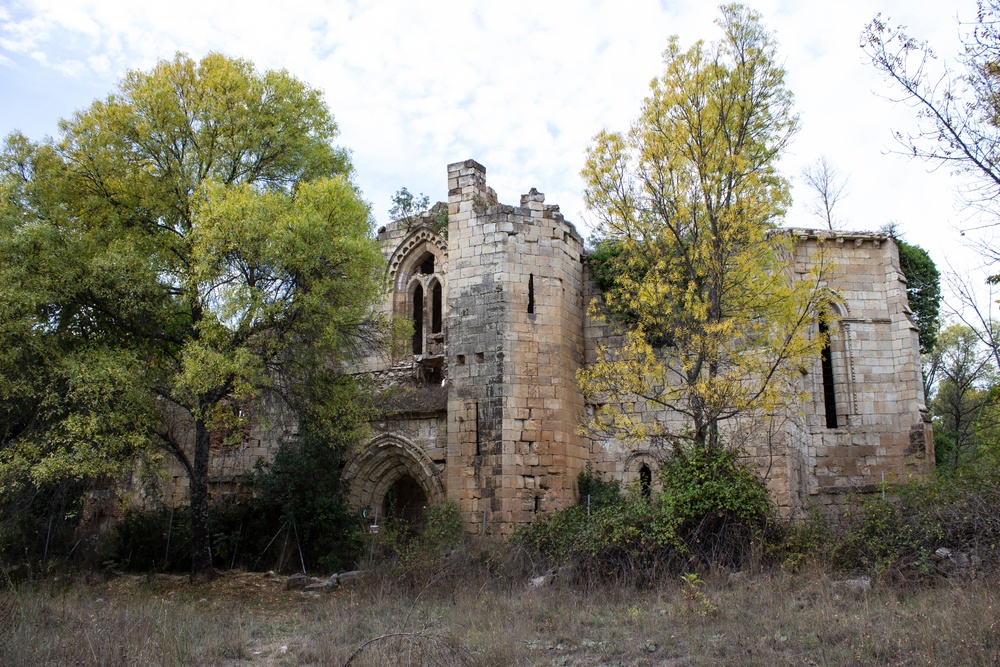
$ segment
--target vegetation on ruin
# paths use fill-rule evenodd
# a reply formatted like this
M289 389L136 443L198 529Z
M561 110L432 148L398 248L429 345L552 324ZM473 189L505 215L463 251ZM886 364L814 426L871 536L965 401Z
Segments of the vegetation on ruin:
M580 504L545 518L524 529L517 540L550 562L569 567L582 580L612 580L631 583L660 580L666 576L715 566L741 568L749 565L759 553L766 537L772 540L776 518L772 502L763 482L753 471L741 464L733 450L716 448L696 448L680 451L665 461L659 472L660 489L655 490L633 485L623 493L619 482L607 481L589 469L579 475Z
M0 491L10 494L67 479L117 478L159 447L177 458L191 481L192 573L209 573L212 565L207 484L211 432L237 435L253 426L268 427L263 413L296 415L320 433L359 433L367 420L342 402L358 392L340 374L341 363L382 340L386 325L372 314L383 259L370 232L370 211L352 182L348 152L331 145L338 129L320 93L283 71L259 72L248 62L212 53L198 62L182 54L147 71L127 72L115 92L61 123L60 137L35 143L16 133L7 138L0 160L0 307L0 442ZM194 452L185 450L184 422L194 430ZM265 401L273 410L254 409Z
M726 5L718 22L724 37L714 45L699 42L684 52L674 37L664 54L664 73L654 80L638 119L628 133L602 131L595 139L583 171L586 202L596 220L596 235L603 243L614 285L604 296L610 313L627 316L610 319L624 341L599 346L597 362L577 374L584 391L598 406L589 427L628 439L655 439L713 447L723 446L721 424L738 416L770 416L799 398L799 368L817 357L826 337L815 332L818 317L831 317L830 296L822 287L823 260L815 257L816 270L795 280L790 273L792 240L774 230L789 202L789 186L776 170L778 159L798 126L774 40L755 11L741 5ZM651 422L633 418L635 405L684 415L688 426L680 432L667 432L662 421Z

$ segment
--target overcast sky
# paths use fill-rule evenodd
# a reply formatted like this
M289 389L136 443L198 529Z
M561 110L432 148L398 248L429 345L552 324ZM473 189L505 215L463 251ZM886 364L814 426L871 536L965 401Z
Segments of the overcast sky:
M651 79L659 73L668 36L679 35L683 49L698 39L717 40L717 6L707 2L638 0L557 2L512 0L502 2L304 1L264 2L61 0L0 0L0 134L19 129L33 139L57 133L57 121L112 91L124 71L147 68L180 50L197 58L212 50L252 60L261 69L283 68L323 91L341 129L340 143L352 151L359 184L379 223L387 222L391 194L403 186L437 200L446 199L446 164L472 157L487 167L487 180L504 203L515 203L534 186L587 236L590 232L579 174L590 139L602 128L625 130L637 114ZM752 0L779 42L802 126L781 167L794 184L795 203L785 223L796 226L819 226L809 212L810 194L801 184L801 169L823 155L849 180L838 214L850 229L873 230L895 220L906 239L926 248L941 268L976 266L978 256L963 249L957 228L973 226L955 198L956 178L894 153L892 131L916 128L913 110L884 98L891 93L859 49L860 33L877 12L929 42L950 61L960 48L961 21L974 19L975 1L889 0Z

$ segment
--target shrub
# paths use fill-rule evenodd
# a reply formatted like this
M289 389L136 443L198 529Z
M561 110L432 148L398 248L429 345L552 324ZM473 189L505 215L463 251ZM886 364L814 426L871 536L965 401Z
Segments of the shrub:
M592 496L590 514L582 505L552 515L519 533L517 540L550 560L571 565L583 576L604 579L624 579L637 582L657 578L664 574L715 564L742 567L754 553L756 543L770 524L773 513L769 496L763 483L753 472L739 463L735 452L719 449L698 448L676 454L663 465L659 474L664 490L647 499L638 488L631 488L625 496L606 493L612 483L605 482L588 469L581 477L581 484L595 485L606 492L597 494L601 501L595 504Z
M871 572L877 574L916 576L934 575L955 565L952 560L935 553L940 548L954 555L962 554L963 561L981 570L996 571L1000 566L1000 515L996 512L1000 504L1000 471L991 466L964 467L948 475L940 475L931 482L912 482L890 488L888 496L874 495L857 499L845 515L841 534L832 552L833 563L841 569Z
M58 483L39 485L29 483L0 496L0 558L7 565L24 564L31 570L48 559L66 557L72 553L77 541L75 534L84 498L90 485L90 480L69 480Z
M271 462L259 461L251 480L255 495L254 504L256 511L270 517L274 531L283 526L292 531L300 547L307 568L330 572L352 568L362 556L364 544L361 522L346 504L346 487L341 483L342 456L340 450L332 446L324 439L307 431L296 441L282 444Z
M329 572L353 568L362 556L364 545L362 528L358 519L347 507L340 478L341 461L339 452L320 438L306 432L299 440L281 445L270 462L259 461L248 481L254 494L212 506L210 525L214 567L222 569L239 566L245 569L286 569ZM191 542L190 511L187 507L147 509L129 508L122 520L103 538L100 550L102 561L109 567L128 570L187 571L190 567Z

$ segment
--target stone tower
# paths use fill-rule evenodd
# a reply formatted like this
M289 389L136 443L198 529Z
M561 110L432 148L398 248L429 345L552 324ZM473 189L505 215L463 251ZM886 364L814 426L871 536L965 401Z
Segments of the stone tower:
M585 407L574 374L583 362L583 242L573 227L534 189L522 196L519 207L498 204L495 193L485 185L485 167L470 160L448 166L448 313L447 317L448 413L447 495L458 502L468 522L506 531L515 524L529 522L537 512L563 508L574 501L576 480L588 457L588 448L576 431Z

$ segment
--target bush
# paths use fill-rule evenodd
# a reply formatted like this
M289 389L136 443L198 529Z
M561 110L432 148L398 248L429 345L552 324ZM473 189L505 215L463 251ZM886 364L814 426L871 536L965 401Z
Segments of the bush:
M339 452L320 438L307 433L296 442L282 444L271 462L260 461L248 479L254 495L212 505L210 521L214 567L221 569L240 567L248 570L269 569L298 571L304 565L307 571L329 572L352 569L362 557L365 544L360 521L347 507L340 478L341 461ZM116 569L135 570L186 571L190 569L191 541L190 509L186 507L145 510L131 508L102 541L100 551L104 564Z
M255 510L269 517L273 526L272 535L282 526L291 531L301 549L307 568L330 572L352 568L363 555L364 539L361 522L346 504L346 489L341 482L342 458L340 450L331 446L326 440L307 431L296 442L282 444L270 463L259 461L252 478Z
M23 564L32 570L48 559L66 558L72 553L77 541L75 534L84 498L90 487L90 480L69 480L58 483L40 485L28 484L0 496L0 558L7 565Z
M996 571L1000 568L1000 513L1000 473L994 467L980 466L963 468L948 475L940 475L932 483L913 482L890 488L888 496L874 495L857 499L845 514L842 532L831 554L834 565L845 570L866 571L879 575L916 577L936 575L947 571L955 565L955 561L934 552L943 549L979 570Z
M716 564L733 567L743 567L755 552L756 544L771 523L773 512L769 496L763 482L751 471L739 463L735 452L720 449L698 448L676 455L666 462L659 473L664 490L647 499L638 488L632 488L623 496L612 497L607 491L615 483L602 481L589 469L580 477L581 487L592 491L590 513L581 505L555 514L519 533L517 539L549 560L573 566L583 577L603 579L622 579L637 582L656 579L665 574ZM605 492L593 494L595 487ZM594 503L594 494L602 501Z

